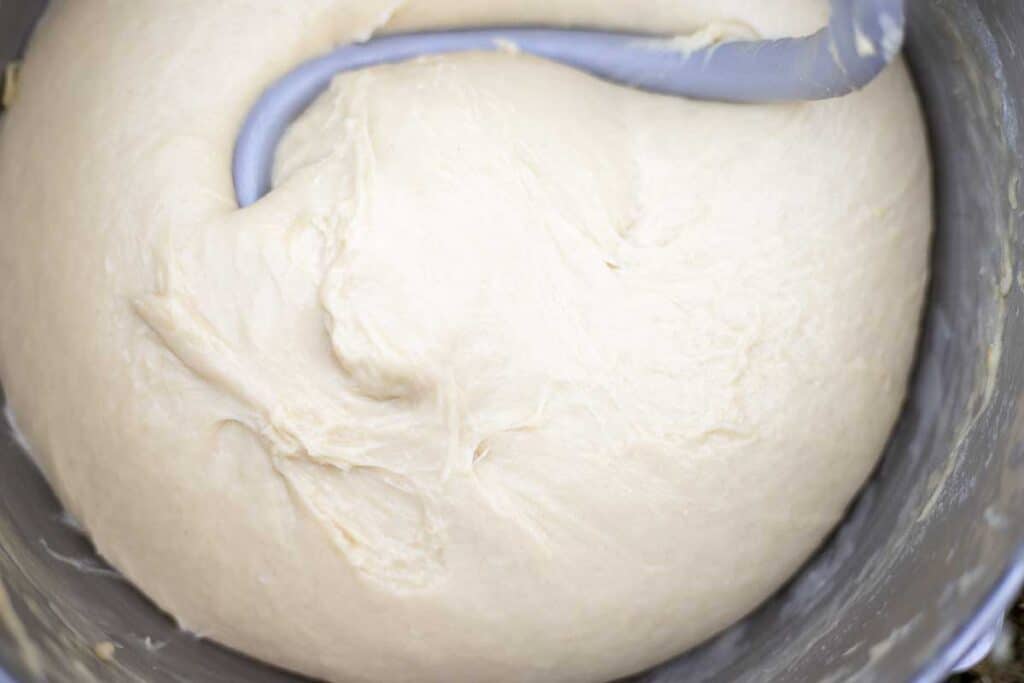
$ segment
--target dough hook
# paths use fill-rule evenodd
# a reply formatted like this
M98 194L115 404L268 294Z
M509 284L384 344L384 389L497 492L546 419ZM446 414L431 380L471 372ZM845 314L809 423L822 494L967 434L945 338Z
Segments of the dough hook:
M569 65L605 79L656 93L740 103L816 100L840 96L861 88L874 79L902 48L905 24L904 0L832 0L830 24L816 33L802 38L725 42L690 51L673 46L671 42L648 35L569 29L531 28L489 28L413 33L381 36L362 43L346 45L302 65L273 84L250 111L236 143L232 168L238 204L245 208L269 192L275 148L290 123L308 107L338 73L434 54L473 51L492 51L514 47L517 51Z

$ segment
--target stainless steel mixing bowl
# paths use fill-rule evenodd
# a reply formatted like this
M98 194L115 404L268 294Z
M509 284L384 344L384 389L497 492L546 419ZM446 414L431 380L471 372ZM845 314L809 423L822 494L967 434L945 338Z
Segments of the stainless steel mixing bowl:
M1021 116L1024 111L1024 2L1017 0L912 0L908 51L929 120L935 166L938 226L934 244L933 277L923 337L910 398L880 467L839 530L794 580L753 615L705 645L635 680L649 683L724 681L836 682L845 680L929 683L941 680L998 619L1024 581L1024 257ZM50 490L8 431L0 436L0 681L97 681L146 683L283 682L300 680L185 634L97 558L86 539L67 522ZM0 0L0 59L16 55L43 0ZM112 662L96 655L95 645L106 641L116 645Z

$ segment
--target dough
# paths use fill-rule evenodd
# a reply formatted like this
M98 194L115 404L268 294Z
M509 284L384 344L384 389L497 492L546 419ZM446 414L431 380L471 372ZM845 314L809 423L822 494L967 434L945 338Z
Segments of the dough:
M232 143L247 109L272 79L335 44L386 30L500 22L588 24L682 34L721 20L770 36L812 31L826 21L827 3L816 0L616 0L291 0L80 0L56 3L30 47L17 100L1 132L0 371L18 422L57 492L109 560L187 628L265 660L330 681L600 681L637 671L674 655L742 617L785 581L823 540L872 468L903 401L925 286L930 225L930 173L922 121L906 69L897 63L864 92L838 101L774 106L732 106L641 94L526 55L478 54L432 58L345 75L292 127L281 149L273 193L244 211L234 201L230 173Z

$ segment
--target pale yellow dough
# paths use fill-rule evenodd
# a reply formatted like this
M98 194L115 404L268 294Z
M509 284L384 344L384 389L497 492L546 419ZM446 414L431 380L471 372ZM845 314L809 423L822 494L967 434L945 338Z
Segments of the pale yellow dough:
M15 414L53 486L108 559L187 628L273 663L332 681L601 681L642 669L678 653L742 617L790 576L832 528L876 461L903 400L926 280L931 176L922 122L907 70L898 63L861 94L815 105L733 106L646 95L534 58L503 53L435 58L343 76L292 129L282 146L273 193L249 209L237 209L229 176L233 141L246 110L274 77L334 45L385 30L502 22L594 25L681 34L718 21L769 36L811 32L827 20L827 3L816 0L443 0L76 0L56 3L30 48L17 98L0 131L0 273L0 372Z

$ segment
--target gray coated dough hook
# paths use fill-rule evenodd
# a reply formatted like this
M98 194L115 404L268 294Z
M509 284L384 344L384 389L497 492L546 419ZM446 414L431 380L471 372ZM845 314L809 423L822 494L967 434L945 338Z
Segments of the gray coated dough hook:
M802 38L726 42L692 51L677 50L649 35L569 29L531 28L490 28L412 33L377 37L363 43L346 45L302 65L273 84L250 111L237 140L232 165L237 202L244 208L269 192L275 149L288 126L325 90L337 73L434 54L505 49L511 44L521 52L569 65L604 79L648 91L700 99L742 103L818 100L845 95L868 84L893 60L903 45L905 24L904 0L832 0L830 24L816 33Z

